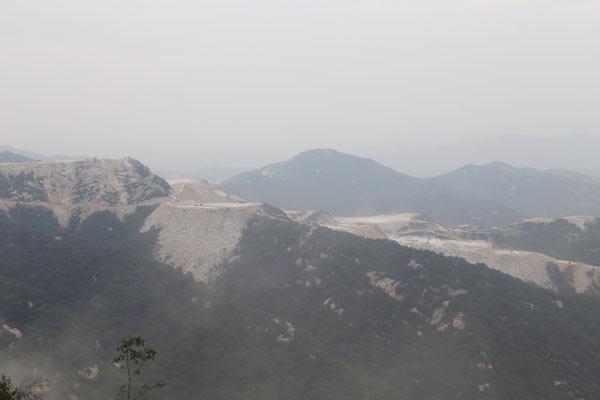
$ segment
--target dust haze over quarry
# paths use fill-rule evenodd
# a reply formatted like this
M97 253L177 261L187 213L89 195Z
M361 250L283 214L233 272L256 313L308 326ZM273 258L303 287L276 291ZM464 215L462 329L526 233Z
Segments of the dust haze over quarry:
M168 165L153 165L154 160L180 161L187 157L230 164L245 156L242 165L258 165L313 147L332 147L378 159L400 171L419 176L439 174L468 163L482 164L498 159L521 167L581 169L559 164L570 158L572 146L555 146L553 156L543 157L546 146L534 157L530 153L538 148L529 141L513 141L524 148L506 146L491 159L470 159L450 151L422 152L436 146L467 150L466 143L519 132L542 141L579 132L597 136L599 59L597 51L599 8L594 0L574 2L563 0L549 4L511 0L498 3L464 1L450 2L330 1L327 5L294 1L282 5L272 0L258 0L252 7L235 0L220 2L183 0L175 7L165 2L144 5L142 14L137 2L117 8L110 2L86 4L72 0L62 0L62 7L11 2L5 7L0 23L6 83L0 97L3 142L47 153L116 155L131 152L157 169ZM440 154L452 159L452 164L442 163L426 172L392 160L403 150L409 154L418 147L412 158L423 166L436 164ZM594 161L593 146L582 147ZM499 149L495 142L477 149ZM507 158L518 152L521 162ZM182 170L197 166L177 165Z
M107 399L121 380L110 360L121 337L140 332L160 353L144 375L166 378L170 384L156 398L267 399L466 399L547 399L594 398L600 387L596 372L600 357L600 311L593 279L568 284L581 268L595 268L597 221L592 217L524 221L498 228L448 227L418 215L341 217L319 212L285 212L262 202L249 202L205 181L165 181L135 159L71 161L0 163L0 352L6 371L35 368L48 383L47 398ZM399 245L401 236L412 240L427 235L443 240L481 240L493 246L545 254L549 250L539 245L552 236L555 254L545 256L551 261L571 260L572 275L550 276L548 281L507 274L461 259ZM502 264L489 265L503 272ZM276 176L279 168L266 169Z

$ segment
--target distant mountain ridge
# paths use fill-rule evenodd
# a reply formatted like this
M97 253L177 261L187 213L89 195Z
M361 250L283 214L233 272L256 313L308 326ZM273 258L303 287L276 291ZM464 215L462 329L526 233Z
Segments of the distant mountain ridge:
M326 210L336 215L350 216L402 212L416 212L423 213L446 225L470 224L475 225L502 225L520 220L522 215L492 201L463 196L455 191L444 186L435 184L430 181L401 174L372 160L349 155L330 149L323 149L304 152L287 161L270 165L254 171L246 172L229 179L222 184L225 190L252 201L264 201L289 210L304 210L317 209Z
M49 155L43 154L21 149L15 148L11 146L5 145L0 145L0 152L4 151L13 153L24 157L31 160L46 161L80 161L85 160L91 157L80 155L66 155L62 154L58 155Z
M325 213L298 213L295 217L310 223L300 225L272 206L242 202L205 182L176 182L169 185L136 160L93 160L73 162L2 164L10 186L0 204L0 358L3 368L22 367L48 380L47 398L107 400L123 380L110 359L121 338L140 333L159 351L158 359L144 370L144 378L163 377L169 383L159 395L165 399L258 400L300 400L428 399L561 400L594 397L600 390L596 369L600 362L600 310L596 299L571 293L552 292L461 259L405 247L388 240L372 240L310 224L328 219ZM426 231L440 228L433 222L416 215L399 218L379 217L376 223L381 231ZM69 223L58 227L54 211L59 204L69 211ZM439 190L416 185L416 195ZM390 181L387 170L375 189ZM107 201L104 195L115 192L117 202ZM275 168L264 170L266 176L280 173ZM328 168L315 174L327 176ZM364 224L363 218L351 222Z
M20 154L16 153L10 151L0 150L0 163L11 163L16 162L33 161L33 160Z
M256 200L265 195L267 201L287 209L324 209L336 212L350 213L363 206L363 212L369 212L380 207L382 191L386 191L385 195L396 198L402 191L403 197L412 196L422 189L418 179L398 173L392 169L381 165L372 160L344 154L332 149L320 149L301 153L289 160L265 166L255 171L245 172L225 181L222 186L246 199Z
M325 210L339 216L352 216L409 212L422 213L447 226L453 226L466 224L480 226L506 225L529 216L557 216L583 214L600 215L600 179L564 170L540 171L530 168L516 168L500 162L496 162L481 166L468 165L444 175L432 178L417 178L402 174L372 160L341 153L331 149L319 149L301 153L288 161L272 164L256 170L242 173L223 182L222 186L228 191L252 201L264 201L289 210Z
M466 195L494 201L523 214L531 216L556 217L575 215L600 215L600 179L582 174L561 170L550 170L544 171L531 168L517 168L501 162L494 162L484 165L467 165L449 173L430 179L437 184L444 185Z
M465 164L483 165L495 160L499 160L518 167L531 167L542 170L559 169L600 176L600 160L597 156L597 150L600 146L600 137L596 136L578 134L553 137L539 137L523 134L510 134L492 137L463 140L458 143L437 145L434 143L422 145L415 149L391 149L387 152L384 148L381 153L386 153L385 159L387 163L402 171L421 177L429 177L442 174L460 167Z

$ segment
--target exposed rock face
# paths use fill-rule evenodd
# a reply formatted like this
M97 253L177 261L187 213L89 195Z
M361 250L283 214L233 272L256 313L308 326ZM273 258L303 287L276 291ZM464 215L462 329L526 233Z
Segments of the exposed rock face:
M144 165L134 159L112 160L95 160L68 162L31 162L0 165L0 222L3 216L18 223L40 226L40 221L47 221L47 229L79 231L82 226L95 225L94 238L100 237L98 232L118 232L119 223L124 225L127 217L136 214L142 205L151 207L139 223L140 233L157 232L152 255L158 260L193 275L195 279L210 284L219 272L216 268L233 251L250 219L258 215L273 215L273 211L259 203L244 203L238 198L228 194L206 181L174 181L171 185L153 173Z
M196 280L209 284L219 275L218 267L233 251L249 221L253 216L268 215L269 211L261 203L245 203L238 198L222 191L207 181L172 181L173 192L166 201L161 201L156 209L146 218L141 231L146 232L154 229L158 232L154 255L157 259L194 276Z
M105 206L119 206L136 204L143 201L169 195L171 189L167 182L153 173L145 166L134 159L106 160L94 160L66 162L31 162L0 164L0 199L18 202L40 202L58 205L74 206L85 203L92 203Z
M434 251L450 256L461 257L472 263L481 263L517 278L562 293L575 292L600 296L600 268L586 263L558 259L536 251L526 251L496 246L491 240L486 240L490 236L488 232L474 228L466 228L448 229L417 214L393 214L367 217L354 217L350 218L334 217L321 218L314 223L333 229L375 239L386 238L408 247ZM593 221L593 217L569 217L565 219L582 226ZM299 221L295 214L289 214Z
M200 181L180 180L169 181L169 183L173 189L173 193L170 200L180 205L192 205L200 203L242 203L243 201L237 197L229 194L221 190L216 186L205 180Z
M160 205L146 220L141 232L148 231L155 228L159 231L155 252L156 257L161 261L169 263L185 272L192 273L195 278L206 283L211 283L219 272L216 268L234 249L249 221L254 215L265 215L263 205L254 203L206 203L195 205L180 205L170 202Z
M392 235L401 232L404 234L412 233L431 232L437 232L445 229L440 225L431 221L426 217L420 214L410 213L380 215L361 217L335 217L323 218L316 222L331 229L344 231L375 239L381 239L388 238Z
M17 339L21 339L23 336L22 332L19 329L11 327L5 324L1 326L0 335L2 332L3 331L11 335L15 338Z
M394 240L403 245L410 247L438 252L451 256L461 257L472 263L483 263L493 268L525 281L534 283L542 287L558 291L564 291L568 288L578 293L583 293L594 291L600 282L600 268L582 263L555 259L541 253L498 248L486 241L480 240L452 240L418 236L395 236Z
M375 271L369 271L366 275L369 279L372 285L382 290L390 297L399 302L403 300L403 295L398 294L396 290L401 283L391 278L387 277L383 274Z

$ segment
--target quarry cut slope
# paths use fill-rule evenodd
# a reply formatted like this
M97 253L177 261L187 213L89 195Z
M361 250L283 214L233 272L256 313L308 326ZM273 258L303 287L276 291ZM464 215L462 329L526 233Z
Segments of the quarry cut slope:
M451 240L419 236L405 235L407 236L390 236L391 239L405 246L434 251L445 255L460 257L472 263L481 263L527 282L531 282L545 288L557 291L564 289L565 284L571 287L575 292L594 294L600 282L600 268L582 263L573 261L559 260L538 252L526 251L498 248L486 241L480 240Z
M481 263L512 276L554 291L571 291L596 295L600 295L600 268L580 262L562 260L534 251L522 251L498 247L486 240L474 240L469 236L478 236L478 230L472 231L466 228L449 229L437 224L418 214L395 214L367 217L345 218L322 216L315 222L325 227L375 239L387 238L404 246L437 252L449 256L461 257L472 263ZM299 217L297 213L289 214L297 219L306 218L306 214ZM580 221L587 220L581 217L573 217L568 220Z
M96 224L95 232L116 232L114 217L123 225L127 224L127 218L139 214L140 207L146 207L151 212L145 213L140 225L139 233L155 232L156 238L152 252L156 259L192 275L198 280L209 284L218 274L216 268L235 248L249 220L256 215L272 215L261 203L244 203L239 198L229 195L206 181L175 181L170 184L151 172L146 166L133 159L113 160L94 160L73 162L35 162L0 164L0 210L8 221L19 223L23 210L29 210L27 223L40 220L36 215L43 215L51 219L55 218L59 229L79 231L80 227Z
M192 275L196 279L210 285L219 274L218 267L231 253L239 241L250 219L255 216L269 214L261 203L246 203L222 191L207 181L171 181L173 190L171 196L165 201L160 201L155 209L146 219L141 229L142 233L155 229L158 233L153 255L159 260Z
M154 254L158 260L170 264L186 273L191 273L195 279L210 284L218 275L218 266L233 251L249 221L253 216L267 215L261 203L207 203L195 205L180 205L172 202L168 202L161 205L150 214L143 225L142 232L147 232L155 228L159 232Z

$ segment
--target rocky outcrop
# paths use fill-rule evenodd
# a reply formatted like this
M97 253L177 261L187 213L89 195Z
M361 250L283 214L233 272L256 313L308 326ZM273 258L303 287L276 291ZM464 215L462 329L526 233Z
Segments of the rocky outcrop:
M31 162L0 165L0 219L59 234L61 230L86 231L91 232L95 240L132 231L128 218L136 219L138 234L154 233L152 255L159 261L191 274L197 280L210 284L219 273L218 267L233 251L250 219L258 215L274 215L274 210L259 203L245 203L206 181L175 181L168 183L150 171L148 167L133 159L111 160L93 160L70 162Z
M67 206L73 206L88 203L105 206L115 206L132 205L146 200L168 196L172 190L167 182L151 172L149 168L136 160L128 158L116 160L103 160L95 159L83 161L61 162L31 162L0 164L0 199L17 202L39 202Z

